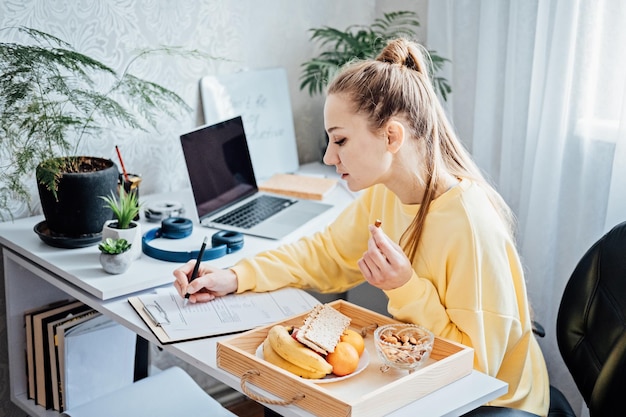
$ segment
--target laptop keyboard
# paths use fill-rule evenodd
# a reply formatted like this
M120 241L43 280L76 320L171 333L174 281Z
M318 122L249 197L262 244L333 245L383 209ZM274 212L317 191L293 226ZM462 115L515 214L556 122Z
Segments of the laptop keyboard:
M260 195L260 196L226 214L215 219L212 222L248 229L295 203L297 201L278 197L266 195Z

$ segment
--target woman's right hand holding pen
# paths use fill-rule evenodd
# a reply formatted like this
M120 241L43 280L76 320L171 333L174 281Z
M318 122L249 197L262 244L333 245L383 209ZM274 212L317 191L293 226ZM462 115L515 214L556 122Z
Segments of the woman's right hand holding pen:
M189 302L193 303L210 301L217 297L223 296L237 291L238 282L236 274L232 271L213 267L203 263L199 266L197 278L189 284L196 261L195 259L190 261L178 268L173 272L175 278L174 285L181 297L185 297L189 293Z

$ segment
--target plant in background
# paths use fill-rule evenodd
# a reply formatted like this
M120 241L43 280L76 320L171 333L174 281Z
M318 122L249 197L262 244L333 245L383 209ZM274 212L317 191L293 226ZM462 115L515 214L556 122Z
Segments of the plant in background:
M121 229L128 229L132 221L136 218L139 213L140 208L137 193L132 191L127 193L121 185L119 188L119 193L117 197L113 194L110 196L100 196L105 202L106 206L112 210L117 222L116 228Z
M118 239L107 238L98 244L98 248L101 252L105 254L114 255L121 254L131 249L131 245L126 239L122 238Z
M41 31L24 27L9 27L0 31L16 30L30 37L30 43L0 42L0 209L7 209L12 199L30 202L30 197L24 178L30 175L39 164L43 166L37 180L56 195L57 185L64 172L77 172L92 169L84 166L83 158L77 156L82 141L99 133L105 126L114 125L146 131L145 123L155 128L160 115L165 114L171 117L182 110L189 112L190 108L179 95L157 84L134 76L127 71L136 60L152 54L179 54L185 56L205 57L197 51L186 51L166 46L139 52L120 74L101 62L76 51L67 42Z
M300 89L303 90L307 89L311 96L322 93L327 83L344 64L356 59L362 59L375 58L389 40L400 37L416 38L416 29L420 26L416 13L409 11L398 11L384 14L382 18L375 19L373 25L350 25L344 31L326 26L319 28L309 29L312 33L310 40L319 43L319 46L325 50L315 57L301 65L302 69ZM435 75L443 66L449 60L438 55L433 51L428 51L432 62L431 77L435 88L445 101L452 88L446 79Z

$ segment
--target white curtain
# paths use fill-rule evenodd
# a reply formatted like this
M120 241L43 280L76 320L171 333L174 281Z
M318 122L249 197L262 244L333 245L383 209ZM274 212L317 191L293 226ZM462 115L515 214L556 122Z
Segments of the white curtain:
M619 0L439 0L429 2L427 47L452 60L445 73L452 83L453 92L446 106L459 134L478 162L514 210L518 218L518 245L525 267L529 293L536 318L546 328L547 336L540 340L548 365L552 383L565 392L573 406L583 416L587 411L559 354L555 336L555 322L562 291L578 260L597 239L615 225L626 220L626 24L626 3Z

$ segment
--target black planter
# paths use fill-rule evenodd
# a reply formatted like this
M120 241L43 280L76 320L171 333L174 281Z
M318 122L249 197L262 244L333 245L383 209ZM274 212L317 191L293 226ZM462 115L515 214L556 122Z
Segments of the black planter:
M112 192L117 192L119 171L112 160L101 158L89 157L84 160L94 162L94 170L76 173L63 173L58 186L57 197L43 185L38 182L38 189L43 212L50 233L57 237L65 237L70 240L85 239L89 242L98 243L97 235L101 234L104 223L113 218L113 213L106 205L101 196L110 196ZM37 167L38 177L41 167Z

